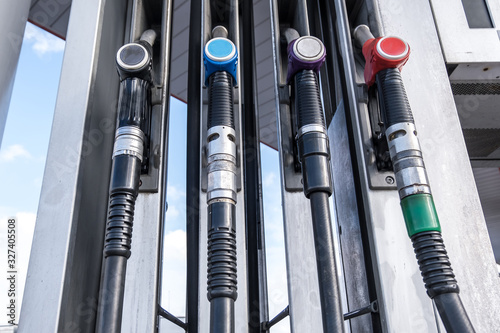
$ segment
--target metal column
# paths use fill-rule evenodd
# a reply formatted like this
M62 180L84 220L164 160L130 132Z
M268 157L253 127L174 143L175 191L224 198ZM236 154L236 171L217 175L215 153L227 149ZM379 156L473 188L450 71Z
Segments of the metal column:
M19 332L35 332L43 328L43 332L64 332L69 331L94 332L101 271L102 247L105 229L107 197L118 97L119 80L115 68L116 52L124 43L134 39L147 27L155 28L160 36L154 50L154 87L152 91L152 110L149 164L147 173L141 175L142 183L136 205L133 245L126 281L122 326L122 332L155 332L157 325L157 306L159 299L160 263L162 226L165 204L167 115L169 94L168 82L171 10L172 2L167 0L147 1L73 0L72 14L68 31L66 49L42 189L19 327Z
M30 0L20 0L18 1L2 1L0 4L0 30L2 34L0 38L0 59L2 59L0 66L0 148L1 145L9 107L18 62L19 58L26 24L31 2Z

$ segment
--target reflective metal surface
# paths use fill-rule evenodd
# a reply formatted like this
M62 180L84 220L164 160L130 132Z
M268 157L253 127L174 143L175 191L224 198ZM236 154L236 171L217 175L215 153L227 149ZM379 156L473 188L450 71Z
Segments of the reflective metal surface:
M0 66L0 148L1 145L11 97L14 81L26 24L26 18L28 14L30 6L30 0L21 0L17 1L2 1L0 4L0 30L2 34L0 38L0 57L1 61Z
M445 61L451 64L481 62L500 62L500 42L498 32L498 28L484 29L475 29L469 27L462 0L431 0L432 11L439 36ZM484 0L487 4L493 22L500 22L500 3L495 0ZM401 12L407 10L402 3L397 6L392 6L391 11L399 10ZM480 6L478 0L476 6ZM430 44L432 39L428 39ZM413 50L411 41L409 42Z
M401 1L397 5L384 1L378 0L373 2L373 15L379 16L383 35L397 35L406 39L412 48L412 55L402 74L421 140L422 149L448 252L461 289L461 297L476 330L488 332L500 330L500 325L495 314L499 312L500 284L479 203L450 87L447 83L447 75L441 53L441 49L430 6L427 2ZM365 168L358 168L365 197L366 217L370 223L370 234L375 273L379 276L377 280L379 305L385 331L424 332L444 331L441 325L437 326L432 303L427 296L405 228L396 191L376 191L369 188ZM343 14L337 17L348 84L350 104L356 106L355 70L350 36L347 29L344 2L336 0L336 9ZM353 122L358 161L365 161L364 144L361 140L360 118L365 117L358 108L352 108L351 115Z
M77 15L71 20L63 63L60 83L42 188L21 314L19 331L28 333L40 331L49 332L71 331L94 332L100 275L103 241L106 218L107 198L115 124L119 82L115 68L115 54L124 41L124 31L115 27L125 25L127 6L124 2L93 0L74 0L72 9Z

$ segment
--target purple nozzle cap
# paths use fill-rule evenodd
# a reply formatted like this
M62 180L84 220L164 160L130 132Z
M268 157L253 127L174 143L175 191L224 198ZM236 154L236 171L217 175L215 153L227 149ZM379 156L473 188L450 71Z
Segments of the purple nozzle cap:
M311 36L303 36L289 43L287 48L288 54L288 66L287 83L291 80L296 73L302 70L312 70L318 73L325 60L326 54L325 48L322 42L318 38Z

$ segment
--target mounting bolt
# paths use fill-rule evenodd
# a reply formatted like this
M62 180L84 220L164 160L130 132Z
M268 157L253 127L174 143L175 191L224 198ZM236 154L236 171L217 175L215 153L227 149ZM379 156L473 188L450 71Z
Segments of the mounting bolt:
M395 183L393 182L395 182L393 177L391 176L387 176L385 179L386 183L391 185Z

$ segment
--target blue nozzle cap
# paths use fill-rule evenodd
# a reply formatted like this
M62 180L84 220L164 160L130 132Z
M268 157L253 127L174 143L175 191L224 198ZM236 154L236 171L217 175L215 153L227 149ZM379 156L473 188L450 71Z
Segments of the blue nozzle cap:
M233 84L236 85L237 81L236 75L237 71L238 55L235 45L229 39L221 37L211 39L205 46L204 51L205 79L205 85L207 85L209 77L216 71L225 71L231 74L234 80Z

